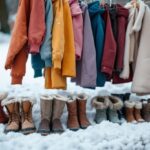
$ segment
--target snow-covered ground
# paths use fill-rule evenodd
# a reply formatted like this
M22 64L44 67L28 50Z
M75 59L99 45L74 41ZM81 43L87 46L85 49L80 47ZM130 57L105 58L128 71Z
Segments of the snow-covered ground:
M51 134L45 137L42 136L36 133L29 135L25 136L20 133L8 133L7 135L3 133L4 125L0 124L0 150L60 150L150 150L150 123L135 124L131 124L125 123L122 125L115 124L108 122L104 122L98 125L96 125L93 121L95 110L91 107L90 102L90 98L88 101L87 110L88 116L92 124L88 129L84 130L80 130L76 132L69 131L66 127L67 112L65 108L65 110L62 119L63 125L66 130L62 135L56 134ZM40 121L40 114L39 99L38 94L42 91L44 82L43 78L33 79L33 71L30 62L30 57L27 66L27 71L26 75L24 79L24 85L28 87L35 93L37 98L37 102L34 106L33 113L33 117L37 127ZM8 50L9 42L9 36L0 33L0 90L9 89L10 85L10 71L4 70L4 66L6 55ZM130 84L114 86L109 83L108 82L104 88L98 88L94 90L83 89L68 81L68 90L70 91L83 92L87 93L92 96L99 94L105 94L115 92L125 92L130 90Z

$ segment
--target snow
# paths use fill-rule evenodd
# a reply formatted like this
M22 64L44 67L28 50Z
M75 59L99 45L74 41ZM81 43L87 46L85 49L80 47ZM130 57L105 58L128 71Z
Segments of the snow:
M4 129L4 125L0 124L0 150L29 150L27 149L34 150L150 150L150 123L132 124L125 123L121 125L111 123L106 121L98 125L93 122L95 111L90 104L91 102L89 97L87 107L87 111L88 117L92 125L85 130L80 130L76 132L73 132L67 129L66 130L67 112L65 108L62 118L63 125L66 131L62 134L51 134L47 136L42 136L36 133L29 135L24 135L20 133L11 133L5 134L3 133ZM33 79L33 71L30 62L30 57L27 66L27 71L26 75L24 79L24 85L22 86L29 88L35 95L37 99L37 103L34 105L33 112L33 117L37 128L40 121L40 105L39 94L44 91L43 86L44 82L43 78ZM0 90L9 90L13 87L10 86L10 70L6 71L4 68L5 59L7 54L9 44L10 36L0 33L0 57L1 55L0 64ZM104 95L108 95L111 93L124 93L130 91L131 84L119 85L115 86L109 83L108 82L104 88L98 88L95 90L84 89L76 86L68 80L68 91L75 92L83 92L87 94L92 97L98 94ZM132 99L139 99L142 97L138 97L132 94ZM51 93L55 92L55 90L51 91L46 91Z

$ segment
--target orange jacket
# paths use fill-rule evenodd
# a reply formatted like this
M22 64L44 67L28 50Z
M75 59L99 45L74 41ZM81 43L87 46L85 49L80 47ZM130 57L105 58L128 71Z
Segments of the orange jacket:
M29 49L29 47L37 49L40 45L44 35L45 31L45 26L43 16L45 16L45 9L44 11L45 4L44 0L37 0L39 1L31 0L20 0L19 3L18 11L16 20L12 34L12 36L6 60L5 67L7 69L12 69L11 73L12 79L12 84L20 84L22 83L22 79L25 74L26 63ZM39 22L44 22L39 24L38 25Z

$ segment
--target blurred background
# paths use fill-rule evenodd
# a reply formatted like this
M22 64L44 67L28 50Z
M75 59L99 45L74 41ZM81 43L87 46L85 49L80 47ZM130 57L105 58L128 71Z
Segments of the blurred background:
M0 0L0 32L7 33L9 34L11 31L13 27L16 15L18 5L18 1L20 0ZM112 2L119 3L124 5L125 4L129 1L131 0L112 0ZM150 0L144 0L149 6L150 6ZM107 2L109 2L109 0L104 0ZM93 0L89 0L91 1L93 1ZM88 1L90 1L88 0L86 0Z

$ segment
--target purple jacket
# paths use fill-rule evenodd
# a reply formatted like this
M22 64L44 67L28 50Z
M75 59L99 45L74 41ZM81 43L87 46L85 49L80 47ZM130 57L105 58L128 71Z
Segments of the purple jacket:
M84 25L83 32L83 44L82 57L80 61L77 61L77 77L72 80L76 82L76 83L82 87L87 88L95 88L96 86L97 73L96 64L96 53L94 41L93 36L90 19L88 9L86 5L84 4L82 4L83 18L83 27Z
M83 20L82 11L77 0L71 0L69 1L72 17L73 27L74 33L75 47L76 59L78 60L82 59L81 58L83 43Z

